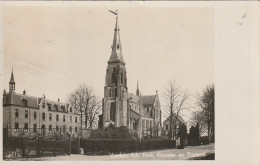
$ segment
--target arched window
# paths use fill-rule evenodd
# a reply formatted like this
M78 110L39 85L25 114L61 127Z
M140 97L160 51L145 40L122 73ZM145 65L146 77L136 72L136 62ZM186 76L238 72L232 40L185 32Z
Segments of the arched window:
M19 123L17 122L15 122L15 131L17 132L19 128Z
M116 69L114 67L112 70L112 83L116 83Z
M45 112L43 112L42 115L42 120L45 120Z
M72 132L72 127L70 125L69 129L69 132Z
M28 118L28 110L26 110L25 113L25 118Z
M18 119L19 115L19 110L17 108L15 111L15 117L17 117Z
M116 109L115 103L113 101L110 106L110 119L111 121L115 121Z
M75 117L75 123L77 123L77 117Z
M109 97L112 97L112 89L109 89Z
M37 119L37 112L34 112L34 119Z
M75 132L79 131L78 130L77 126L76 128L75 126Z
M50 123L49 128L49 132L52 132L52 125Z
M123 73L121 73L121 84L123 84Z

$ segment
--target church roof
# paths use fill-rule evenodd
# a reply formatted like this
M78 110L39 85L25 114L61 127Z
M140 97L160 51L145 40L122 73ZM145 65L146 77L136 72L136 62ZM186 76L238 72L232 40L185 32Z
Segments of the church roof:
M112 48L112 52L110 58L108 62L109 63L121 62L121 63L125 64L124 60L123 59L122 53L122 49L121 45L119 29L118 20L118 15L116 18L116 23L114 31L114 35L113 44L111 48Z
M130 117L138 120L140 118L140 114L139 114L136 112L132 110L130 110Z
M142 97L143 105L153 105L156 97L156 95L148 95L146 96L140 96Z

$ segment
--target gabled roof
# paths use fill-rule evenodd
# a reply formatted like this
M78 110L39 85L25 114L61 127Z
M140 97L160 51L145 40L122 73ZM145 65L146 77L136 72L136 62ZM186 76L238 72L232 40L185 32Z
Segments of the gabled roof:
M179 117L178 115L178 120L182 122L182 123L186 123L185 122L180 115ZM177 117L176 114L173 114L173 120L176 120ZM169 116L164 122L169 120L170 116Z
M67 103L64 103L56 101L45 99L45 101L47 108L51 107L50 108L49 110L53 111L64 112L68 112L68 108Z
M38 105L39 101L37 97L30 96L26 95L23 95L15 93L6 93L8 94L4 94L3 99L3 105L13 105L22 106L26 106L27 103L27 107L36 108L38 108Z
M145 96L141 96L144 107L146 105L153 105L155 101L156 95L149 95Z

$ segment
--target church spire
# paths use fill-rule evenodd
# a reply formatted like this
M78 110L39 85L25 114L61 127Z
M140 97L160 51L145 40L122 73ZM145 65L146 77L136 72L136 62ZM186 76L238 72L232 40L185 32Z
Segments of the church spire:
M120 31L119 27L118 18L118 13L116 9L116 12L110 11L109 9L109 11L115 15L116 15L116 23L114 31L114 34L113 43L111 47L112 48L112 52L110 58L108 62L109 63L122 62L120 63L125 64L124 59L123 61L122 50L120 38L120 34L119 31Z
M13 68L12 67L11 79L10 77L9 88L9 93L11 93L15 91L15 84L13 72Z
M139 96L140 90L139 92L138 80L137 82L137 86L136 95Z

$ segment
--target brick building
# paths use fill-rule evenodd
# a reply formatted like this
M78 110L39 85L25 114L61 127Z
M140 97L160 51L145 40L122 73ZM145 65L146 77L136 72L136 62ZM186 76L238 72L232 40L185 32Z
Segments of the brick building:
M41 97L36 97L27 95L24 89L23 94L15 93L15 84L13 70L9 84L9 90L8 94L4 89L3 100L3 127L6 132L3 133L12 136L19 136L23 135L33 137L36 135L39 135L43 137L66 136L70 133L73 137L78 136L79 132L80 124L79 120L80 116L77 111L70 106L70 104L60 102L60 100L56 101L46 99L44 95Z

